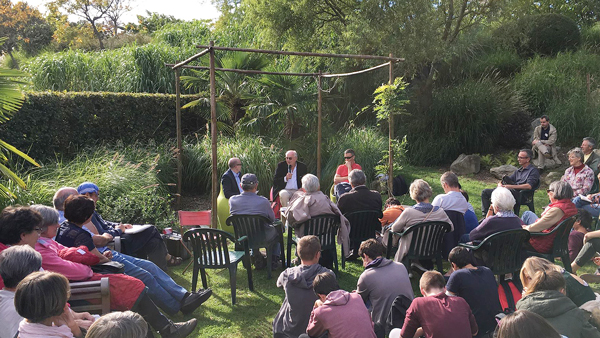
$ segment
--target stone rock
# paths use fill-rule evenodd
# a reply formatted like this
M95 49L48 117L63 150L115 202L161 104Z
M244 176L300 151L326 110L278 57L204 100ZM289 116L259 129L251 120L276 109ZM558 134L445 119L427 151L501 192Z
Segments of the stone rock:
M544 170L553 169L558 167L563 163L559 162L558 163L552 159L546 159L544 163ZM533 165L539 168L539 164L538 159L536 159L533 161Z
M510 165L500 165L502 166L492 168L490 169L490 173L498 179L501 180L504 176L509 175L510 175L518 169L517 167Z
M547 174L547 175L544 179L544 183L548 185L553 182L556 181L560 180L563 174L564 173L558 172L551 172Z
M471 155L461 154L452 164L450 168L451 171L458 175L464 175L468 174L477 173L480 171L480 156L475 154Z

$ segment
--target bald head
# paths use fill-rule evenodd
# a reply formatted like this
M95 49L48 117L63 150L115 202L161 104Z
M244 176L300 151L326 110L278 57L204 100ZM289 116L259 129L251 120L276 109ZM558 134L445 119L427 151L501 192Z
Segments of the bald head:
M242 164L240 159L238 158L233 157L228 161L228 165L231 170L235 173L239 173L241 170Z
M54 208L58 210L64 211L64 203L67 198L72 195L78 195L78 193L76 189L72 187L62 187L54 194L53 201Z

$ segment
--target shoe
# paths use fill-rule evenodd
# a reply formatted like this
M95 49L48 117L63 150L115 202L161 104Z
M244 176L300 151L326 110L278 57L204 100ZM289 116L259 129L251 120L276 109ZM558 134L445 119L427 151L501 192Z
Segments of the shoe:
M548 152L547 152L543 154L546 159L551 159L552 157L552 155Z
M173 266L177 266L181 265L183 260L181 257L171 256L171 259L167 261L167 266L171 267Z
M182 338L186 337L193 332L197 324L197 318L193 318L186 322L176 323L172 323L164 329L159 331L162 338Z
M262 253L258 253L258 254L252 256L251 259L252 263L255 267L256 270L261 270L265 268L266 266L266 257L263 256Z
M210 298L212 294L212 290L210 288L200 292L191 293L182 300L182 305L180 311L184 314L188 314L192 312L196 309L203 303Z
M415 271L420 272L421 274L425 272L430 271L428 269L424 268L421 264L417 262L413 262L412 264L411 262L411 269Z
M279 256L273 256L271 264L272 270L272 271L281 268L281 260Z
M579 277L588 283L600 283L600 275L594 274L584 274L580 276Z

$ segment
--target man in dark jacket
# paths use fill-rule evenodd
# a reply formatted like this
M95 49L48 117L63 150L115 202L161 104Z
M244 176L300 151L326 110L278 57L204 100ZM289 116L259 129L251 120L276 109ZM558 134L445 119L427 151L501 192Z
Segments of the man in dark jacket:
M240 182L242 163L240 159L233 157L228 162L229 169L222 175L221 182L223 189L223 193L228 200L231 196L238 195L242 192Z
M594 172L594 183L589 193L594 193L598 192L599 188L599 182L597 176L600 171L600 158L594 150L596 142L593 138L589 137L585 137L582 141L581 148L584 155L584 164L591 168Z
M382 206L382 201L380 192L369 190L365 185L366 177L363 171L359 169L354 169L349 174L349 181L352 187L352 188L349 192L344 194L340 197L337 205L341 212L344 214L355 211L376 210L381 212Z
M273 182L273 200L278 196L280 197L280 202L282 207L287 207L289 201L291 197L296 191L302 187L301 180L303 176L307 174L307 168L305 164L298 161L298 157L297 152L293 150L286 151L285 161L278 163Z

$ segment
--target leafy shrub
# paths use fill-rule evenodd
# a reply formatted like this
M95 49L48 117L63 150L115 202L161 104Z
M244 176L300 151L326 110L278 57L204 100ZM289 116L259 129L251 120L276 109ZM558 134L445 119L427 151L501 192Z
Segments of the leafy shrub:
M161 41L166 43L173 47L181 47L186 48L194 47L199 44L203 43L207 44L210 39L210 35L209 20L194 20L190 21L173 23L169 23L162 27L153 34L154 38L158 41Z
M600 53L600 23L596 23L595 25L587 27L583 27L581 31L582 39L582 43L585 48L590 51L596 53Z
M496 71L502 77L510 77L519 71L523 63L523 59L513 50L502 49L485 53L474 59L472 63L467 63L470 65L471 73L476 76L486 75Z

